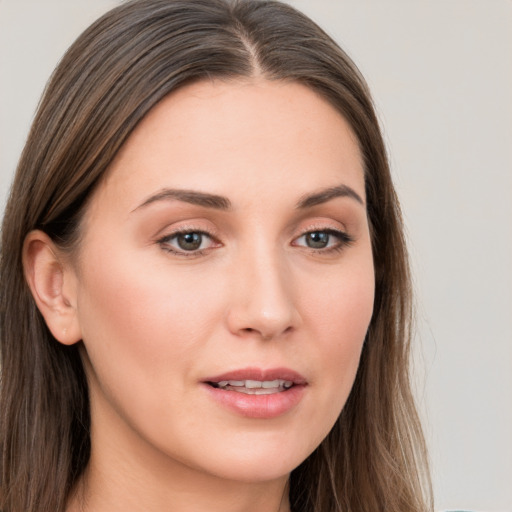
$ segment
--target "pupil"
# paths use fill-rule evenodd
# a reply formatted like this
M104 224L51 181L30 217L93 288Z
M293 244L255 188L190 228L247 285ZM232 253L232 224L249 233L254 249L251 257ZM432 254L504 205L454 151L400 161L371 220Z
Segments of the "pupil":
M311 248L324 248L328 245L329 239L329 234L324 232L312 232L306 235L306 239L307 245Z
M180 248L184 250L190 251L199 249L201 245L202 241L202 235L198 233L186 233L178 236L177 241Z

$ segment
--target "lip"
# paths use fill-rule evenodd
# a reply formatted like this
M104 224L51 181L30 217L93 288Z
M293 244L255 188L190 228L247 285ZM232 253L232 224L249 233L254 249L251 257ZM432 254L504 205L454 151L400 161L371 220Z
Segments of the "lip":
M276 418L285 414L297 406L303 397L308 384L306 379L296 371L286 368L276 368L263 370L259 368L246 368L230 371L204 379L201 383L212 399L235 414L256 419L267 419ZM280 379L293 382L293 386L289 389L276 393L261 395L252 395L213 387L209 384L227 380L247 380L270 381Z
M204 383L213 382L218 382L226 380L249 380L270 381L280 379L290 381L298 385L304 385L308 383L302 375L295 371L284 367L263 370L263 369L252 367L234 370L225 373L203 379Z

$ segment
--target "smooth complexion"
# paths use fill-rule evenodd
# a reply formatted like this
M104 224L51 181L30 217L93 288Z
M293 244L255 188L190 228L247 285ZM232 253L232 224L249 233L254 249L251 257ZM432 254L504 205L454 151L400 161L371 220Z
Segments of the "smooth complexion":
M90 386L92 455L88 470L68 510L78 510L80 498L86 511L260 512L287 511L286 483L290 472L315 449L333 426L350 392L373 307L374 271L365 203L364 173L358 144L348 124L336 110L311 90L296 83L258 80L195 83L172 94L155 107L129 138L91 199L82 226L83 234L77 253L69 260L39 231L27 238L25 261L29 283L52 332L62 343L84 342L82 352ZM255 395L217 388L219 380L259 380L274 381L270 394ZM62 301L52 310L44 300Z

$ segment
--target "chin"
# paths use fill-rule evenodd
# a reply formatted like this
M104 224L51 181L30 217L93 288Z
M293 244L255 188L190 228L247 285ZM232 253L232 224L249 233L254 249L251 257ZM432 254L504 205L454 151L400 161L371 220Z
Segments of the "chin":
M285 478L309 456L316 448L323 438L318 439L314 444L311 439L296 439L294 443L293 436L288 435L287 439L276 442L270 442L264 443L259 440L254 440L241 447L238 443L234 443L229 446L218 446L218 450L208 450L208 458L201 459L201 465L206 472L213 474L223 479L248 483L266 482Z

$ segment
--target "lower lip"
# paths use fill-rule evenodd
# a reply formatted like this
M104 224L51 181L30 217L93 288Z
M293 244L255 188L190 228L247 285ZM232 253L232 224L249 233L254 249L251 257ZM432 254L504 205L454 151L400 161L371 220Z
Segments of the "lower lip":
M238 414L249 418L266 419L275 418L285 414L296 406L300 401L304 394L306 385L296 385L285 391L264 395L255 395L240 393L242 392L224 390L204 384L211 397L223 406Z

